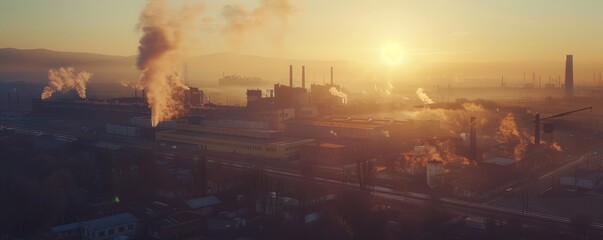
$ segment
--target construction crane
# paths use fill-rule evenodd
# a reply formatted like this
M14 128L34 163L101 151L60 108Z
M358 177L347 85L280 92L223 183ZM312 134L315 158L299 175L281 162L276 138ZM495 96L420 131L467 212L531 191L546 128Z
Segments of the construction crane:
M535 114L535 121L534 119L535 127L535 145L540 145L540 135L541 123L545 120L566 116L574 113L583 111L587 110L591 110L592 112L592 106L587 107L571 111L561 113L547 117L543 118L542 119L540 113ZM545 132L549 133L553 131L553 127L554 126L545 124L544 128Z

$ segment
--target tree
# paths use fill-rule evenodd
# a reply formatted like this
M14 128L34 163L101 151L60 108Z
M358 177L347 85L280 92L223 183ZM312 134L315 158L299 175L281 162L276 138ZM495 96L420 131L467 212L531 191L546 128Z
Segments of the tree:
M370 191L369 187L370 188L374 187L375 169L374 162L370 160L358 160L356 166L356 174L360 189L363 192L368 191L366 190Z

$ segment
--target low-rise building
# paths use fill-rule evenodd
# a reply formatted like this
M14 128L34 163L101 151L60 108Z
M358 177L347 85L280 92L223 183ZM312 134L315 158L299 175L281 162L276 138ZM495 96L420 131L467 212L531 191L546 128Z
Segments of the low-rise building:
M71 224L67 224L51 227L48 233L47 232L47 237L53 239L68 240L72 240L81 239L79 224L80 223L69 223Z
M576 172L573 176L563 176L559 178L559 182L560 186L568 189L583 190L587 190L587 191L599 189L603 184L603 172L599 171L593 171L581 170Z
M221 202L220 200L214 196L207 196L205 197L204 197L193 199L186 201L185 202L186 206L192 211L198 212L199 213L205 216L212 214L214 211L214 207L222 203Z
M140 226L139 227L138 219L133 215L129 213L124 213L91 220L80 222L80 229L82 239L98 240L113 239L116 237L124 235L130 237L136 237L138 234Z
M156 141L170 142L190 145L194 145L203 150L226 153L238 154L242 154L271 159L289 159L296 158L303 145L313 142L313 139L282 137L282 132L277 130L257 129L253 129L230 127L209 126L201 124L195 124L184 120L178 122L175 130L156 132Z
M177 212L166 217L162 219L156 221L150 224L147 231L148 236L154 239L178 239L182 237L197 233L204 229L205 225L201 214L194 212Z

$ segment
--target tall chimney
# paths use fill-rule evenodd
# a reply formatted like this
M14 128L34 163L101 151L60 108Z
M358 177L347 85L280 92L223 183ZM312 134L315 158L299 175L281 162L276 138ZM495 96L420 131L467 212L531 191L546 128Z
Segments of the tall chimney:
M534 120L535 126L535 130L534 134L535 138L535 142L534 142L536 146L539 146L540 144L540 138L541 140L540 133L540 122L541 117L540 113L536 113L535 118L535 122Z
M568 97L572 97L573 95L574 90L573 75L573 55L567 55L566 58L565 78L565 96Z
M290 79L289 84L290 82L289 86L292 87L293 87L293 77L292 70L293 72L292 67L292 65L290 65L289 74L289 81Z
M477 145L476 126L476 117L471 117L470 130L470 143L469 156L472 161L477 161Z
M16 95L16 108L18 111L20 106L19 105L19 93L17 90Z
M8 111L10 111L12 106L11 103L11 93L9 89L8 94Z
M330 84L333 85L334 84L333 77L333 68L331 65L330 70Z
M305 88L305 67L306 66L302 65L302 88L306 89Z

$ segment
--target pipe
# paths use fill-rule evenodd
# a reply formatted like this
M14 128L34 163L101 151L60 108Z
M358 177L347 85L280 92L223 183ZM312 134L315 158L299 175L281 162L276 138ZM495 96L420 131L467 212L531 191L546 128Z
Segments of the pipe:
M289 86L292 87L293 87L293 83L292 70L292 65L290 65L289 74Z
M330 84L333 85L334 84L333 77L333 68L331 65L330 70Z
M12 92L8 91L8 111L10 111L12 106L11 103L11 93Z
M537 113L535 116L535 122L534 120L535 126L535 134L534 132L535 140L535 145L538 146L540 145L540 127L541 117L540 113Z
M476 117L471 117L470 130L470 143L469 156L472 161L477 161L477 145L476 126Z
M302 65L302 88L306 89L305 88L305 66Z

